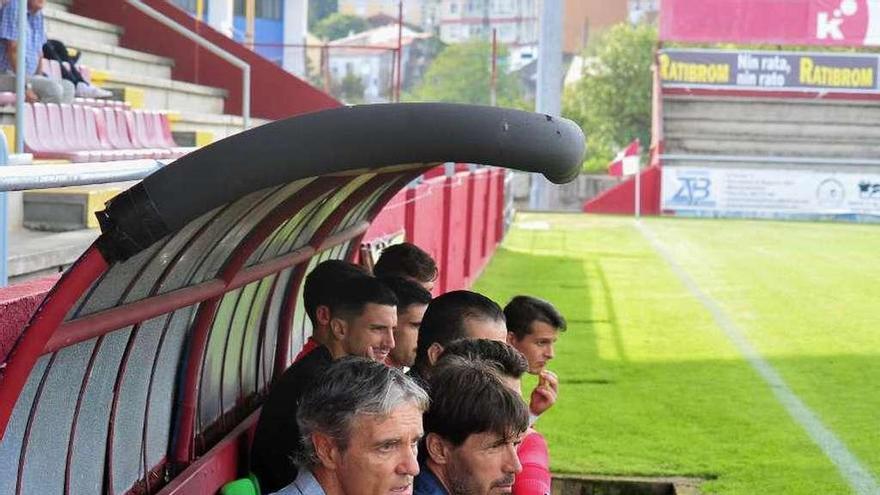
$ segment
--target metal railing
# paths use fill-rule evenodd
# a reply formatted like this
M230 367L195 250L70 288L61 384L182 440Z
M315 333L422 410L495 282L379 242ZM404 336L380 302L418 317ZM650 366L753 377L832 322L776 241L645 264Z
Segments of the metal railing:
M127 3L158 22L189 39L210 52L242 70L242 111L243 127L246 131L250 126L251 86L251 69L249 64L214 44L139 0L126 0Z

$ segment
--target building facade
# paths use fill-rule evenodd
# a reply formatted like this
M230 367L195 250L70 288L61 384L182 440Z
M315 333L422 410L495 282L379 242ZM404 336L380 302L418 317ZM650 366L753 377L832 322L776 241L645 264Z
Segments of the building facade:
M308 16L308 0L255 0L254 51L300 77L304 77L306 69L305 54L302 45L306 41ZM244 42L246 29L245 0L203 0L202 20L218 31L240 42ZM193 15L197 14L198 0L172 0L172 2Z
M511 54L510 68L514 70L534 60L537 55L540 0L441 0L436 13L440 39L446 43L458 43L475 40L491 41L493 29L497 32L498 42L506 46Z
M343 14L352 15L364 18L368 18L376 16L385 16L396 19L399 15L399 0L338 0L338 11ZM415 26L427 31L431 31L431 11L430 7L434 0L407 0L402 2L403 6L403 22L408 25Z

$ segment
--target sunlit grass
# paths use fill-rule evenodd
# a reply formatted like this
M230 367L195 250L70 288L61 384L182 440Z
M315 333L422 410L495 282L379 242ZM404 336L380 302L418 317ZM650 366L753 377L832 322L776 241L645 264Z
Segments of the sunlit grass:
M560 402L537 423L551 445L552 468L558 472L654 475L694 475L710 479L702 488L707 493L738 494L826 494L851 492L834 466L778 403L769 388L743 359L701 304L692 296L627 217L522 214L475 287L503 304L515 294L528 293L552 300L570 320L570 330L560 338L556 360L550 365L561 377ZM767 360L777 368L789 385L875 475L880 475L880 387L880 313L876 304L880 279L880 230L877 226L708 220L650 219L644 221L706 294L713 296Z

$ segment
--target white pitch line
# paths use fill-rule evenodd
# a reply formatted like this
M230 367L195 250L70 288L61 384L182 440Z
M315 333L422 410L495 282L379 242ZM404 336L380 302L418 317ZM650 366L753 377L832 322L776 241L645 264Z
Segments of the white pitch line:
M880 484L845 445L791 389L771 364L764 359L751 343L742 331L725 312L716 300L703 291L663 245L649 228L637 219L634 224L652 246L670 266L672 270L687 289L709 311L717 325L764 380L779 401L791 416L806 432L832 462L858 495L880 495Z

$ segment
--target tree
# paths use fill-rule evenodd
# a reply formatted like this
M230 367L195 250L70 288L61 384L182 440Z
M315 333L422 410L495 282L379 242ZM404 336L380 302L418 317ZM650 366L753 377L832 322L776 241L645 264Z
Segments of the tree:
M584 55L585 59L583 77L565 90L563 101L563 115L579 123L587 136L588 158L584 165L585 170L602 171L617 152L635 138L639 138L645 147L650 142L651 124L652 67L654 50L657 40L656 29L649 25L632 26L628 24L618 24L604 33L588 47Z
M348 72L341 80L332 84L332 93L348 104L359 104L364 102L364 98L365 86L361 78L354 73Z
M429 66L421 82L406 99L412 101L431 101L452 102L489 105L490 101L491 55L491 44L480 41L473 41L464 43L446 46ZM523 92L516 74L507 73L503 64L498 64L497 87L497 99L499 106L525 108L527 105L522 96ZM499 51L499 60L503 60L508 52L502 47Z
M312 31L319 21L338 11L338 0L309 0L308 11L308 27L309 31Z
M356 16L335 12L317 22L312 32L317 36L323 39L329 40L333 40L345 37L352 33L358 33L366 30L370 27L366 20Z

